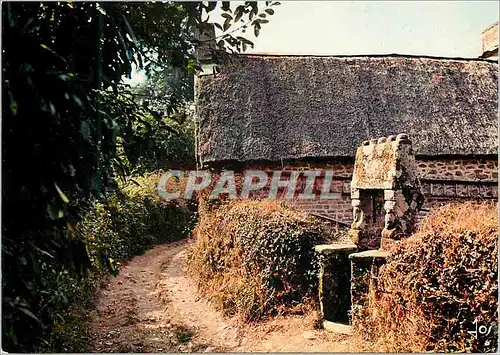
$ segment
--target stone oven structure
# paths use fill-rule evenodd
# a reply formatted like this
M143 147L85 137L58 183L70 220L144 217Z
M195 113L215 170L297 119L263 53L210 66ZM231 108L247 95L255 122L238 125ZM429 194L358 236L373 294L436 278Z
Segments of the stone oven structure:
M417 214L423 203L424 199L416 172L417 168L411 142L406 133L397 135L364 141L357 150L351 185L351 194L353 210L353 220L350 231L353 243L349 245L317 245L316 250L320 256L319 297L325 327L338 331L347 329L341 325L355 321L356 315L362 312L369 292L370 283L377 278L378 270L385 262L390 247L402 237L408 237L414 230Z
M417 168L411 142L406 134L364 141L361 146L357 149L351 185L351 203L353 207L353 220L350 231L353 241L361 250L376 249L388 249L394 241L404 236L409 236L413 231L417 214L424 201L424 197L421 191L420 183L416 174Z

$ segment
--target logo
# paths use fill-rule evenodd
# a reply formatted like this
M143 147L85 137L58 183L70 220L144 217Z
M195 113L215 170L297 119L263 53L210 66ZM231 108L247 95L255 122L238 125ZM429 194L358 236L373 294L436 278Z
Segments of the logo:
M252 197L266 198L271 200L281 198L285 199L314 200L325 200L340 199L344 185L344 181L335 178L333 171L325 170L290 171L280 171L247 170L242 173L236 173L230 170L224 171L217 175L207 170L184 171L180 170L171 170L163 174L157 187L158 194L166 200L185 199L192 199L195 193L205 191L209 192L209 199L218 199L222 198L233 199L248 199Z

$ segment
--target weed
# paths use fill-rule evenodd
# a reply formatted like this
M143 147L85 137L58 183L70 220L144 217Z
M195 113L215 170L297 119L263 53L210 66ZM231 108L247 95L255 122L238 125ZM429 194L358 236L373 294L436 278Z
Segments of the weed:
M187 327L182 325L179 325L175 327L174 332L176 338L180 344L187 344L193 338L194 334L194 332Z

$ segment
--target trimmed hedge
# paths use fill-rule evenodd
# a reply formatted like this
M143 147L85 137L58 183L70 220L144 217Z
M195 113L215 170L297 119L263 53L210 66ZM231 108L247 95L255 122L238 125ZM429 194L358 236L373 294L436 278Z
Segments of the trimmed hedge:
M318 262L314 249L315 245L328 242L328 231L324 224L316 219L293 209L283 202L273 201L232 201L221 204L218 208L202 213L194 232L195 240L189 251L189 271L197 282L200 291L207 295L213 303L227 314L239 314L246 321L258 320L264 317L281 313L304 312L304 306L310 302L317 292Z
M497 350L498 328L498 214L497 205L465 203L445 206L434 212L415 235L402 242L394 250L387 264L380 269L378 288L372 290L369 301L370 305L361 332L373 340L377 339L383 350L389 352L456 351L479 352L493 352ZM474 322L491 330L489 335L468 333L477 329Z

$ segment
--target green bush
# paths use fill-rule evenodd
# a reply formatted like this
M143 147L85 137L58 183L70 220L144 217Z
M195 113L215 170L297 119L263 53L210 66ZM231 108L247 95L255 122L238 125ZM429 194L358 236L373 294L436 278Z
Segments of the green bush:
M93 208L84 218L81 224L81 232L86 236L92 262L97 266L97 259L104 255L109 256L110 267L114 267L113 262L127 259L144 251L153 245L162 242L178 240L188 235L192 221L193 214L186 205L182 205L178 203L165 201L151 191L156 188L156 184L159 179L159 175L153 174L138 181L141 186L129 185L108 197L105 201L96 203Z
M257 320L263 317L280 313L302 312L304 307L317 291L318 261L314 249L315 245L327 242L328 233L323 223L280 202L274 201L233 201L221 205L213 211L202 214L194 232L195 241L189 252L189 270L198 282L198 287L213 300L217 306L228 314L239 313L247 321Z
M158 243L178 240L189 235L195 220L194 206L164 201L156 193L156 186L161 175L154 173L122 185L117 191L110 194L102 201L91 204L88 211L77 225L77 234L82 238L73 242L82 244L90 257L87 270L79 275L64 267L57 267L52 261L51 257L42 253L36 256L39 260L39 277L32 282L33 297L38 297L39 308L29 311L28 318L35 317L37 326L42 329L36 332L42 336L35 342L39 344L37 351L44 352L76 352L89 351L89 311L93 306L93 297L100 280L110 271L116 274L121 263L143 252ZM19 307L25 302L19 299L15 305ZM14 339L21 345L24 339ZM12 329L12 334L16 334L16 329Z

